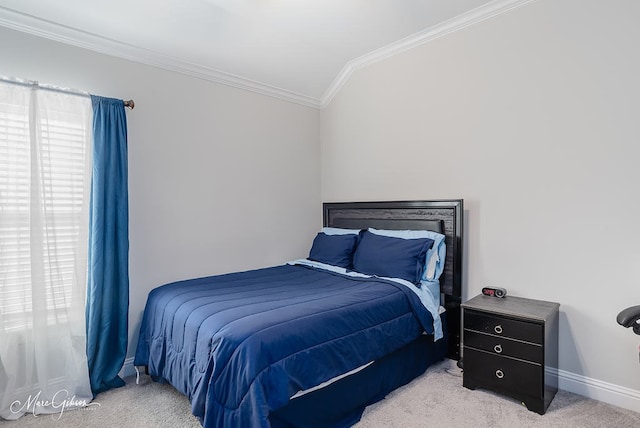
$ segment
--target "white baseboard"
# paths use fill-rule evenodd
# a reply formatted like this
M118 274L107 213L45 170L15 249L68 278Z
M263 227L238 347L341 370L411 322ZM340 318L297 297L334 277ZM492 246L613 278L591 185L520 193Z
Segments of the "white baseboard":
M558 378L558 388L567 391L593 399L634 411L640 412L640 391L605 382L595 379L562 370L551 368L546 368L546 374Z
M119 376L123 378L126 377L131 376L135 376L136 372L133 364L134 358L135 357L131 357L125 359L123 366L119 373Z

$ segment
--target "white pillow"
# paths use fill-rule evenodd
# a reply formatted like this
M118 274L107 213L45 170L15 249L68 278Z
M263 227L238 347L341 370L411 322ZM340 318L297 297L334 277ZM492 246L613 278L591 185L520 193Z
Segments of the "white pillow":
M379 235L407 239L413 239L426 238L433 239L434 243L431 249L426 254L425 270L422 279L426 281L438 280L444 268L444 263L446 259L446 252L445 235L436 232L425 230L388 230L369 228L369 232Z

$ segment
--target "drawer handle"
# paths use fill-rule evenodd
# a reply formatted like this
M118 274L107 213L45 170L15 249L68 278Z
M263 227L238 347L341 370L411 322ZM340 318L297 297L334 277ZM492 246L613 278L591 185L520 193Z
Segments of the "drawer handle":
M498 379L502 379L504 377L504 373L499 369L497 370L496 370L495 374Z
M500 344L498 344L494 346L494 351L499 354L502 353L502 348Z
M495 333L500 334L502 334L503 330L501 325L496 325L494 328Z

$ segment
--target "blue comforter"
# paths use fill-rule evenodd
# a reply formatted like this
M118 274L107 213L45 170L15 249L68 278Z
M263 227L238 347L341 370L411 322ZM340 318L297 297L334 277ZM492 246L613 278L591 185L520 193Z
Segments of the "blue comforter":
M269 412L283 407L296 392L310 388L389 353L412 341L424 331L433 333L433 319L415 294L402 285L378 278L355 278L306 266L285 265L276 267L177 282L150 291L145 309L134 365L147 366L150 374L168 381L191 400L193 414L200 418L205 427L269 427Z

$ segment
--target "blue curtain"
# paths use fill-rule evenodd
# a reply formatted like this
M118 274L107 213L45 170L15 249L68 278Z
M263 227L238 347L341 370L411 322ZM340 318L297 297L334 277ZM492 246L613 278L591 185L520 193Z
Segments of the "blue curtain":
M118 375L126 356L128 336L129 279L128 266L128 194L127 161L127 127L123 100L91 96L93 107L93 166L89 228L89 254L86 314L87 326L87 354L91 387L94 395L107 389L124 386L124 382Z

